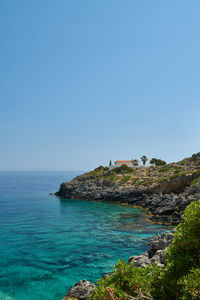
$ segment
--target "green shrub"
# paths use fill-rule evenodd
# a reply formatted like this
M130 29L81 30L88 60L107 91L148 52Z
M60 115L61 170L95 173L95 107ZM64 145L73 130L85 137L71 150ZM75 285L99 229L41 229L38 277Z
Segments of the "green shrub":
M94 171L103 171L104 169L104 167L102 166L100 166L96 168L95 167Z
M181 291L182 297L181 299L186 300L195 300L200 299L200 268L196 268L198 269L192 269L189 274L181 278L178 283L179 286Z
M195 178L191 181L191 185L193 185L197 184L200 180L200 178Z
M170 177L170 181L171 180L175 179L181 176L183 174L177 173L176 173Z
M123 177L120 181L120 183L125 183L131 179L133 177L130 175L125 175L127 176L123 176Z
M117 179L118 178L114 175L109 175L105 177L105 180L109 181L113 181Z
M121 174L126 173L133 173L136 171L131 167L126 166L128 165L122 165L119 167L117 167L111 170L113 171L110 172L115 173Z
M159 173L162 173L167 172L172 168L168 167L164 167L164 168L159 169Z
M194 179L195 178L199 178L200 176L200 170L197 171L196 170L193 174Z
M166 181L166 178L158 178L157 181L158 183L162 183Z
M108 300L113 299L109 296L110 292L114 299L119 300L124 300L128 299L128 295L131 296L137 296L139 293L148 294L150 293L151 271L151 267L143 268L136 268L133 263L129 265L122 260L120 260L117 265L115 265L114 271L111 275L101 279L97 282L99 283L90 297L91 300Z
M148 185L152 184L156 181L152 180L147 180L144 182Z
M191 181L191 185L197 184L200 180L200 170L196 171L193 173L193 178L195 178Z
M174 168L175 172L178 172L182 170L183 168L180 166L175 166Z
M196 285L195 280L194 271L192 274L191 272L193 268L200 268L200 201L190 204L185 211L184 216L184 223L180 224L176 227L175 237L174 240L168 249L166 255L167 266L163 269L162 274L159 275L159 280L155 281L153 285L154 287L154 291L153 296L157 299L163 300L174 299L189 299L184 294L184 287L183 283L187 281L189 290L189 286ZM185 290L186 292L187 283L185 286ZM199 299L198 297L193 299ZM192 275L188 275L191 273Z
M166 165L166 162L165 161L160 159L153 158L150 160L150 164L155 164L157 166L162 166Z
M175 170L174 173L174 175L177 174L181 173L180 172L180 170Z
M109 168L107 167L100 166L96 168L91 172L98 171L100 171L101 172L109 170Z

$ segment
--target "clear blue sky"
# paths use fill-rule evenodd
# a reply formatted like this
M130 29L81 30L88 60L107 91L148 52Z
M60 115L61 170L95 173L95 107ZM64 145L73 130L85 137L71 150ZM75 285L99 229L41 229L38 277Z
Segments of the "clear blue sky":
M9 170L35 169L44 170L79 170L90 169L102 164L107 165L109 160L139 158L144 154L150 158L156 157L171 161L175 161L200 151L200 80L200 1L170 0L166 1L132 0L89 0L53 0L0 0L0 140L0 170Z

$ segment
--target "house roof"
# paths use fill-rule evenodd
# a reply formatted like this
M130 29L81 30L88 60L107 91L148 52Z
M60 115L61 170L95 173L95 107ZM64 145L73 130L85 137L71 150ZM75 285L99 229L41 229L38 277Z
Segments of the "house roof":
M114 164L119 163L132 163L132 161L128 160L118 160L114 162L116 163Z

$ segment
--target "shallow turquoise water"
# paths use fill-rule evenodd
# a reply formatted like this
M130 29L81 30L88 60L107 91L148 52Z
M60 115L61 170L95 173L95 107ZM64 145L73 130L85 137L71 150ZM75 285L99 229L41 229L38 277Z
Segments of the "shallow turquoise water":
M144 212L137 209L106 203L93 202L76 200L63 200L47 194L58 190L59 184L72 178L79 173L69 172L0 172L0 300L30 300L54 300L60 300L70 287L79 280L85 278L94 282L104 274L111 271L114 264L121 258L127 260L130 255L137 255L148 248L147 243L154 234L169 229L163 226L154 225L144 219Z

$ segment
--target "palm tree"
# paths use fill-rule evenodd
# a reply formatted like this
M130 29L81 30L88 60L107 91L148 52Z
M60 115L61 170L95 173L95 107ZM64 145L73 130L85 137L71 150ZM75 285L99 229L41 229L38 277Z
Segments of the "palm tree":
M132 162L133 166L137 167L139 165L139 161L136 159L132 159Z
M145 165L148 160L148 159L145 155L141 157L141 159L143 163L144 167Z

